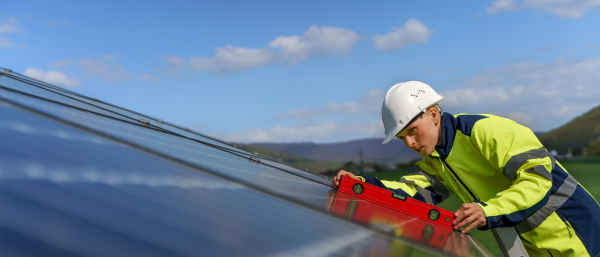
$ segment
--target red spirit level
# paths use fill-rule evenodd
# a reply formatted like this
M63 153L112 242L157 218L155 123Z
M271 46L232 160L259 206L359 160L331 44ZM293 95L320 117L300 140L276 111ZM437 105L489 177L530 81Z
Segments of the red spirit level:
M409 239L427 244L436 248L442 249L446 243L453 230L448 228L435 225L407 214L402 213L342 192L337 192L328 202L326 207L327 211L342 217L353 220L371 227L377 227L380 231L388 233L395 236Z
M452 223L454 219L454 213L444 209L416 200L412 198L398 195L391 191L354 179L342 176L338 190L339 191L376 204L386 207L399 212L407 214L419 219L424 220L443 227L453 229Z

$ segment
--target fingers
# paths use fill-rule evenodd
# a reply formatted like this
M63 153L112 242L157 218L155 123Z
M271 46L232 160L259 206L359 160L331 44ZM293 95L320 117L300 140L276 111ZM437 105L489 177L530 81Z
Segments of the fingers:
M336 176L333 179L331 184L332 188L337 188L339 186L339 182L340 182L342 176L348 174L352 174L344 170L340 170Z
M459 223L455 225L455 229L457 230L463 227L472 222L477 218L472 215L468 215L466 212L460 215L465 215L461 217Z
M462 230L463 235L465 233L467 233L473 229L479 226L478 223L479 222L474 222L466 228Z
M486 225L487 223L485 216L485 214L480 206L476 203L470 203L466 204L463 204L459 210L455 214L455 219L453 223L455 229L457 230L465 226L470 223L472 224L461 232L465 233L468 232L474 228L482 225Z

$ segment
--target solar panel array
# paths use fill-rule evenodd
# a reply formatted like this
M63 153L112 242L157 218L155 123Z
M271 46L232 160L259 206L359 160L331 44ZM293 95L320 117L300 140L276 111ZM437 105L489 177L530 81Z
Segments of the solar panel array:
M328 178L277 161L271 158L239 149L224 142L190 130L91 98L0 68L0 207L0 254L7 256L376 256L402 255L427 256L453 255L488 256L487 252L472 238L407 216L363 204L350 205L351 200L337 196L338 205L333 204L338 193L330 188ZM342 211L333 211L332 206L341 206Z

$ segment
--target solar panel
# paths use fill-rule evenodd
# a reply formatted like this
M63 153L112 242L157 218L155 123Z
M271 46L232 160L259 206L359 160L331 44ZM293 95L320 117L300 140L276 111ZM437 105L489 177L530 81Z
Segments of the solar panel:
M179 127L160 120L156 119L101 102L69 91L64 89L56 89L43 82L31 81L27 80L24 76L14 73L10 73L5 76L0 76L0 81L7 91L12 90L38 97L42 99L51 101L97 114L129 122L140 123L153 128L166 130L173 134L190 139L194 139L205 144L215 147L223 148L241 155L250 156L262 159L268 164L282 168L284 167L269 158L238 149L220 141L195 132L189 131L184 128ZM306 172L290 166L285 165L285 169L290 172L304 176L310 176L311 178L324 181L321 176Z
M56 93L75 95L45 84L52 91L42 90L25 82L36 82L18 74L18 79L0 75L0 207L0 254L15 256L68 256L72 255L127 256L330 256L400 255L411 254L428 256L455 255L447 242L460 242L472 256L487 256L486 252L472 238L399 215L357 201L358 217L331 208L337 193L328 187L329 181L323 177L241 151L226 144L212 144L218 140L199 143L201 136L195 138L121 117L110 112Z

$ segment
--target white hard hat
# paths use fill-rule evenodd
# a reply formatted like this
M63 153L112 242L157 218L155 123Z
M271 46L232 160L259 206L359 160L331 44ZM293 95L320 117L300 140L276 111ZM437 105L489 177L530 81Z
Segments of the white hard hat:
M426 112L426 108L441 101L443 97L435 92L430 86L422 82L413 81L398 83L390 88L385 96L382 108L382 119L384 126L386 136L382 144L387 143L395 137L401 130L405 128L412 119L423 112Z

